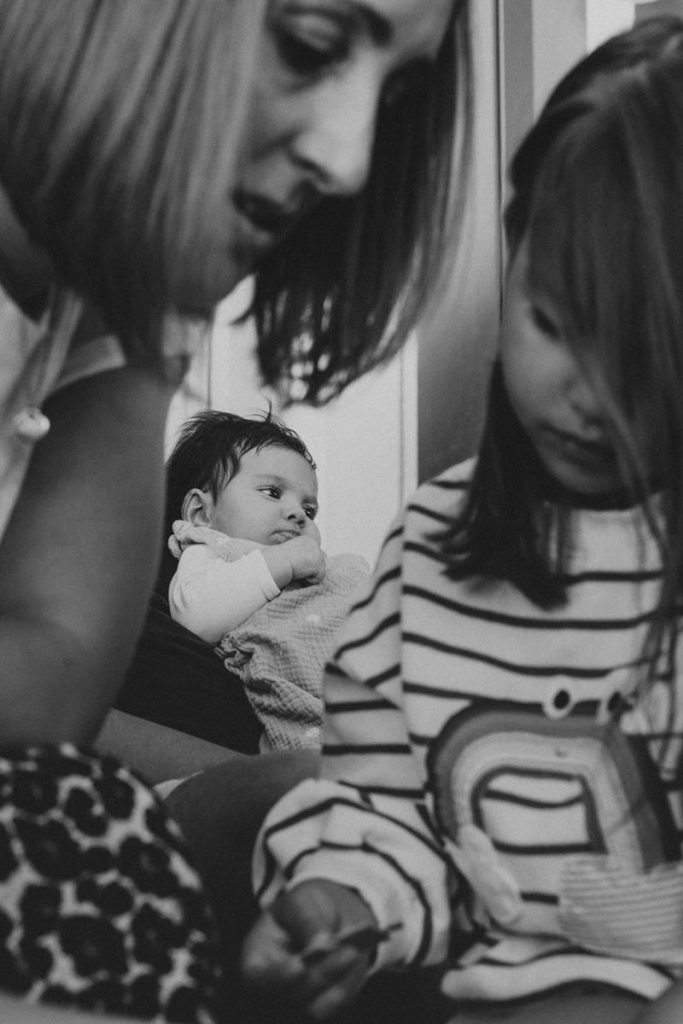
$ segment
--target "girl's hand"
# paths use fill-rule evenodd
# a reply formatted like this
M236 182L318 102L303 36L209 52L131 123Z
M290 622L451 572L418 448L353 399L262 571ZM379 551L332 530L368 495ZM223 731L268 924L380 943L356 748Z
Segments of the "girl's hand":
M321 879L308 881L281 895L267 912L263 914L248 937L243 950L242 967L246 981L259 998L275 1001L305 1012L314 1019L323 1020L352 1002L365 981L372 957L372 943L363 942L363 936L374 929L375 921L367 905L355 891L347 887ZM353 940L354 935L360 935L360 941Z

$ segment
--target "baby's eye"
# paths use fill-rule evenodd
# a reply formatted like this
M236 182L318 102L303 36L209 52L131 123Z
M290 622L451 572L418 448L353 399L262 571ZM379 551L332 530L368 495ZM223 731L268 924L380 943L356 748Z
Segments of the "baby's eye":
M336 20L307 14L296 17L292 17L274 26L274 37L280 58L290 71L303 77L314 76L324 71L329 67L345 59L349 52L350 40L348 33L340 28Z
M305 510L305 515L311 520L315 520L317 513L317 508L313 507L306 507Z
M269 497L277 499L281 496L281 489L274 485L262 488L262 493L266 493Z
M559 339L562 334L558 326L545 311L534 304L531 309L531 315L534 325L545 335L553 339Z

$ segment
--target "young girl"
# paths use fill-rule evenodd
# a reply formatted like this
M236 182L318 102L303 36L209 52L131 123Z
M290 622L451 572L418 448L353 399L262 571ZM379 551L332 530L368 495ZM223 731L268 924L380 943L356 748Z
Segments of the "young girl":
M253 986L301 1002L318 1019L329 1015L355 997L370 972L442 964L441 986L452 1021L631 1021L683 972L683 812L680 790L683 725L683 666L678 648L683 565L683 20L661 17L616 37L587 57L558 86L514 159L507 225L511 256L499 356L492 380L489 413L480 455L422 487L386 539L372 585L349 615L327 674L323 769L319 781L305 781L282 800L263 825L254 878L265 912L246 943L243 966Z

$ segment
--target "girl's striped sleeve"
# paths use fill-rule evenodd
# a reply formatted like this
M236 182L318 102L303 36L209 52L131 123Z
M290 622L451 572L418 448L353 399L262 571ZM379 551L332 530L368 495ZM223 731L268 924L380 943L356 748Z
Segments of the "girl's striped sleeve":
M433 832L424 803L424 779L419 759L414 757L404 717L401 671L400 565L403 529L398 521L384 544L377 567L365 593L354 606L340 634L337 652L326 672L322 778L305 781L284 797L269 814L261 831L255 859L256 892L266 906L282 887L315 877L331 879L356 889L371 907L381 928L398 921L403 925L380 949L375 968L395 963L416 964L436 962L445 956L449 911L447 860Z

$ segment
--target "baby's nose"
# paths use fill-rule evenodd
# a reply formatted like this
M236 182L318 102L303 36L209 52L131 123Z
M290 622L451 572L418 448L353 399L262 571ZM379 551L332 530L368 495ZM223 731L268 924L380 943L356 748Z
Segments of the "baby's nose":
M291 521L297 522L299 524L303 524L306 518L304 510L299 504L292 504L287 511L287 518Z

